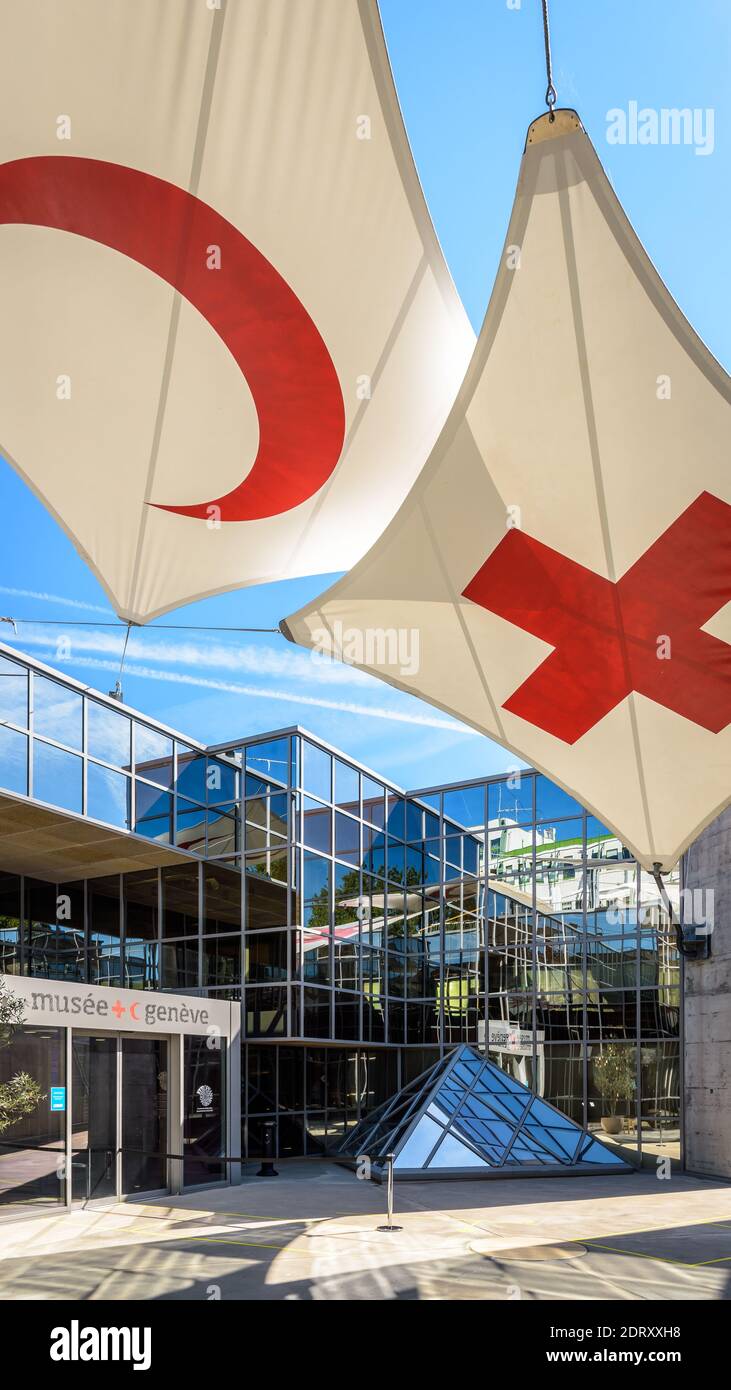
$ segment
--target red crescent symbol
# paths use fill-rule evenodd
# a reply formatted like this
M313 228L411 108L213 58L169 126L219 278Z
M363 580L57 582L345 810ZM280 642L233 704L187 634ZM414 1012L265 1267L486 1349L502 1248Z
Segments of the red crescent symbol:
M138 1015L134 1011L139 1008L139 1004L135 1002L129 1007L129 1011L130 1015L135 1021L139 1021Z
M0 164L0 224L19 223L52 227L97 241L141 263L175 288L201 313L228 348L249 384L258 412L261 439L254 465L242 482L225 495L197 505L150 504L181 515L207 519L211 506L220 508L221 521L247 521L281 514L310 498L334 471L342 448L345 426L343 397L334 364L315 325L295 293L262 253L214 209L179 187L144 172L113 163L69 156L38 156ZM206 257L210 246L220 247L220 270L209 269Z

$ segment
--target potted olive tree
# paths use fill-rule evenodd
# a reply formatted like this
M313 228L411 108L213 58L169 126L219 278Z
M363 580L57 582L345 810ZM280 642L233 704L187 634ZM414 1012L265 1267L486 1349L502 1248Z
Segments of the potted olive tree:
M622 1103L631 1100L636 1088L636 1064L634 1048L609 1044L594 1061L594 1074L602 1096L602 1106L606 1113L601 1116L601 1124L606 1133L616 1135L622 1131L623 1116L620 1112Z
M35 1079L26 1073L20 1072L7 1081L0 1083L0 1133L12 1126L17 1120L33 1112L43 1097L41 1089ZM0 981L0 1047L8 1045L16 1028L22 1024L24 1013L24 1005Z

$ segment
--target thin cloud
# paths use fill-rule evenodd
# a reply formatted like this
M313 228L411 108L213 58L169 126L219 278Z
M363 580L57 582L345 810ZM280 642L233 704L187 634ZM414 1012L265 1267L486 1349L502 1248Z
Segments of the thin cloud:
M406 712L382 706L371 706L348 701L330 700L322 697L308 696L301 693L248 685L174 671L164 670L126 663L125 675L142 679L166 682L267 700L310 706L339 712L443 730L454 733L477 735L477 731L446 718ZM99 658L74 656L72 663L76 666L118 673L118 662Z
M110 608L46 592L0 585L0 593L14 597L28 598L78 610L102 614L109 618L114 617L113 612Z
M314 659L308 653L291 649L282 638L281 649L251 643L233 646L219 641L171 640L153 636L154 628L146 628L144 634L131 633L127 647L127 656L146 662L152 661L194 670L215 670L291 679L317 685L353 685L376 688L375 678L354 667L325 659ZM58 660L74 660L76 653L121 656L125 632L106 632L44 627L22 628L22 643L53 652Z

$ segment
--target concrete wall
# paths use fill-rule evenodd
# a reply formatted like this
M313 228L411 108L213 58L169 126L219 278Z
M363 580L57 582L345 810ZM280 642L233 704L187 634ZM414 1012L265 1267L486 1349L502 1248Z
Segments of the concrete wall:
M685 960L684 1021L685 1166L692 1171L731 1179L731 808L705 830L688 852L685 862L685 887L714 892L714 924L711 959L706 961Z

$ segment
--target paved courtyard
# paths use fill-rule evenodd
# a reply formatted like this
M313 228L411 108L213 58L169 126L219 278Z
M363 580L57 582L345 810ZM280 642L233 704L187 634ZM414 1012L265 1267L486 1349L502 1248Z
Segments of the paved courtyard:
M725 1300L731 1298L731 1186L677 1175L661 1182L651 1170L618 1177L413 1183L396 1185L396 1233L378 1231L385 1218L385 1190L329 1163L281 1163L279 1179L264 1180L248 1174L241 1187L197 1193L156 1203L130 1203L64 1214L45 1208L3 1208L0 1214L0 1298L30 1300L394 1299Z

